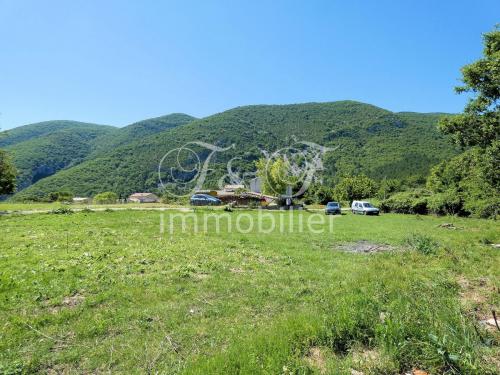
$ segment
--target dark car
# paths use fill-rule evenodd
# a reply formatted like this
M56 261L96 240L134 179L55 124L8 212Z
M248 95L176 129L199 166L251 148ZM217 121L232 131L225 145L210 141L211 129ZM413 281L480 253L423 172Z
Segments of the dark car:
M190 199L190 204L196 206L216 205L220 205L222 202L221 200L215 197L208 194L194 194Z
M326 215L335 214L341 214L341 207L339 203L337 202L328 202L325 208L325 213Z

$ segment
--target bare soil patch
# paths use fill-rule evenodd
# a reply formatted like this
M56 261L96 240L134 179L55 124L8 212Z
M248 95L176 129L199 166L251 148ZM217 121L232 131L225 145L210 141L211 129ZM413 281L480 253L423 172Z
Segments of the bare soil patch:
M318 369L321 374L325 374L326 372L326 360L322 348L318 347L310 347L309 351L305 357L306 362L312 367Z
M365 240L361 240L353 243L347 243L342 245L336 246L336 249L347 252L358 253L376 253L380 252L391 251L395 249L394 247L387 244L380 243L376 243Z

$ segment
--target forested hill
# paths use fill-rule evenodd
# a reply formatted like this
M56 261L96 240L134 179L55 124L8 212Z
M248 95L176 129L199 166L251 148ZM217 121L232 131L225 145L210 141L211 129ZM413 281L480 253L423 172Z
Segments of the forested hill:
M235 166L242 172L254 169L254 163L262 154L262 149L272 152L281 147L290 145L294 140L315 142L324 146L341 146L335 151L327 154L324 160L324 174L328 183L333 183L341 175L363 173L376 179L391 178L417 178L427 175L430 167L454 154L454 150L435 127L440 114L394 113L371 105L350 101L315 103L289 105L264 105L239 107L160 132L122 146L44 179L17 194L17 199L40 198L52 191L66 190L79 195L93 195L98 192L110 190L125 195L135 191L155 191L158 185L157 169L159 161L165 153L188 142L202 141L222 146L235 144L235 148L220 154L214 160L208 180L212 185L225 173L226 163L230 158L239 157Z
M5 131L0 132L0 148L1 148L37 138L45 135L49 135L64 130L86 130L98 132L103 134L118 129L112 126L100 125L75 121L61 120L56 120L52 121L48 121L30 124L18 127Z
M149 119L137 122L119 129L115 132L111 133L99 138L96 142L94 150L90 156L95 156L101 152L110 150L122 145L139 140L149 135L153 134L188 123L196 119L195 118L186 114L180 113L174 113L168 115Z
M193 117L183 114L172 114L165 116L141 121L122 128L71 121L51 121L27 125L0 133L0 147L5 148L11 156L18 171L17 182L19 191L42 179L52 175L63 169L74 166L101 153L105 153L119 146L134 142L152 134L192 121Z

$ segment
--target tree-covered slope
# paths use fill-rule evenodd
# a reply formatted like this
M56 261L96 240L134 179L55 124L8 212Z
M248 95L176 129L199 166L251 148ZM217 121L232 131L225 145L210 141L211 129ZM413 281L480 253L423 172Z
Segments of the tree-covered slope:
M10 154L18 171L17 182L18 191L23 189L36 182L61 170L78 164L83 161L108 152L119 146L134 142L148 136L193 121L193 117L183 114L172 114L164 116L145 120L120 128L70 121L52 121L28 125L3 132L0 142Z
M330 184L340 175L364 173L377 179L388 178L407 178L413 176L425 176L432 165L454 154L454 150L436 128L437 114L394 113L371 105L350 101L328 103L314 103L291 105L268 105L240 107L177 127L120 147L101 156L60 172L35 184L19 194L16 198L26 199L46 196L47 192L65 189L80 195L92 195L100 191L111 190L123 195L142 190L155 190L158 185L157 171L159 162L165 153L188 142L201 141L221 146L236 145L233 149L217 155L213 160L208 178L209 183L213 185L225 171L227 161L234 157L240 157L233 165L243 171L254 169L254 163L262 154L261 150L273 151L291 144L294 140L315 142L324 146L340 146L336 150L327 154L324 160L325 169L324 173ZM207 155L206 149L202 157Z
M153 134L185 124L195 120L195 118L186 114L180 113L174 113L168 115L149 119L137 122L119 129L117 132L111 133L102 137L97 140L93 151L91 157L115 148L119 146L143 139L143 138Z
M34 139L60 131L65 130L73 130L71 129L79 130L86 129L94 131L110 132L117 129L115 127L75 121L63 120L56 120L52 121L48 121L30 124L18 127L8 130L0 132L0 148L17 144L26 141Z
M93 143L100 137L115 132L116 128L104 126L85 124L81 124L78 126L57 128L52 132L32 137L25 133L23 138L27 140L17 142L6 147L5 150L10 154L18 172L17 179L17 188L20 190L43 178L51 175L62 169L72 165L75 165L84 160L93 148Z

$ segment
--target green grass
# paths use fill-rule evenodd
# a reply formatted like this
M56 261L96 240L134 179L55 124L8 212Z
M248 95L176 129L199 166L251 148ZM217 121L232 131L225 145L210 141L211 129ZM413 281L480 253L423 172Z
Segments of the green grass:
M178 205L159 203L147 203L105 204L67 204L58 202L48 203L35 203L37 202L25 203L0 202L0 213L2 211L11 213L30 212L41 212L55 210L63 207L78 211L86 208L94 210L104 209L108 208L113 209L158 208L172 208L179 207Z
M149 211L116 211L112 212L85 212L62 215L46 214L0 216L0 373L30 373L55 371L73 373L105 372L120 373L230 373L305 374L321 372L347 374L353 369L367 373L398 374L417 368L437 373L495 374L495 360L500 354L497 333L485 330L478 322L479 315L499 306L499 253L489 243L500 243L498 222L484 220L386 215L371 217L355 215L329 216L334 232L316 235L306 232L258 234L256 228L248 234L213 231L213 220L207 232L182 232L178 221L173 236L159 233L160 213ZM334 249L337 245L360 240L393 245L395 251L372 254L345 253ZM423 242L437 247L432 252L420 251L407 244ZM450 221L459 229L451 230L437 226ZM463 289L463 280L468 280L468 290ZM174 212L164 212L164 221ZM294 213L307 218L311 213ZM274 217L288 214L274 211ZM477 298L464 298L472 292ZM197 210L199 217L207 211Z

